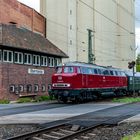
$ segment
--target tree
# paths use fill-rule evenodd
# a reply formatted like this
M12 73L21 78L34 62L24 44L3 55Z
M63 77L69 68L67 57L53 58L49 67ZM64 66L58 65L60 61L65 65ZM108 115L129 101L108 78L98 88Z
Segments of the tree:
M136 71L139 72L140 72L140 52L137 56L136 63Z

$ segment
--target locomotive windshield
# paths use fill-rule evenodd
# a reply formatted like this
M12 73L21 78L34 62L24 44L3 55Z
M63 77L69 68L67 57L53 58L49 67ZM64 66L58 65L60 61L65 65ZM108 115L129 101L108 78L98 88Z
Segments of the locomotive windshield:
M74 68L72 67L64 67L64 73L74 73Z
M57 71L58 74L62 73L62 67L58 67L56 71Z
M57 74L66 73L74 73L74 68L72 67L57 67L56 72Z

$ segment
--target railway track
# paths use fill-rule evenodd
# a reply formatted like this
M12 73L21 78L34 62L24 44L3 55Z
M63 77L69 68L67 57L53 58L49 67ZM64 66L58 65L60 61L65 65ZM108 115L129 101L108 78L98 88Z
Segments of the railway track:
M23 135L7 139L8 140L64 140L71 139L90 130L100 126L102 126L102 124L100 123L98 124L97 124L91 127L86 128L85 126L85 128L81 126L75 125L62 124L57 126L52 126L54 127L44 129L30 133ZM79 139L79 140L84 139L85 136L83 134ZM92 135L90 132L89 135ZM77 138L76 140L78 140Z
M41 130L26 134L15 137L9 138L6 140L81 140L88 139L93 135L90 131L100 126L101 127L107 125L117 125L118 123L119 122L132 116L136 114L135 109L134 111L132 106L131 109L131 110L124 111L121 114L123 107L125 106L127 108L130 106L128 105L124 105L124 106L120 107L118 107L107 109L101 111L97 111L96 114L93 115L93 113L89 114L86 115L86 114L71 119L68 119L65 121L47 128L41 129ZM121 111L116 113L120 115L118 115L116 116L111 114L112 113L111 109L112 110L116 108L117 110L121 110ZM104 117L101 113L102 111L103 115L106 111L107 115L109 111L110 113L110 114ZM137 104L137 108L139 108ZM140 112L139 110L136 112ZM80 123L77 121L81 121ZM97 116L95 115L98 114ZM85 124L87 125L82 125Z

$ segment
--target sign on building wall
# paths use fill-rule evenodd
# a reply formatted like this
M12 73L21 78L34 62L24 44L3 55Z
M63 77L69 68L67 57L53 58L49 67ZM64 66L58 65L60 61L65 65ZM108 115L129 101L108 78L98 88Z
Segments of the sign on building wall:
M29 68L28 70L28 74L44 74L44 70L38 69L33 69Z

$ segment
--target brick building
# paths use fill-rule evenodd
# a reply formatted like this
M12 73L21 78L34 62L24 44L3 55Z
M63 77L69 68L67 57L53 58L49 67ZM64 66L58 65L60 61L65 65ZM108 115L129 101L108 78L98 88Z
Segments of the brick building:
M15 24L20 27L28 29L34 32L36 32L44 36L45 36L46 32L46 18L45 18L40 14L33 9L21 3L16 0L0 0L0 23L9 24Z
M51 82L51 76L54 71L54 67L60 63L62 58L66 58L69 57L48 40L45 37L45 25L46 19L39 14L31 8L28 7L20 3L15 0L1 0L0 3L0 78L1 76L0 85L0 99L5 99L14 100L20 97L27 96L46 95L48 86Z

